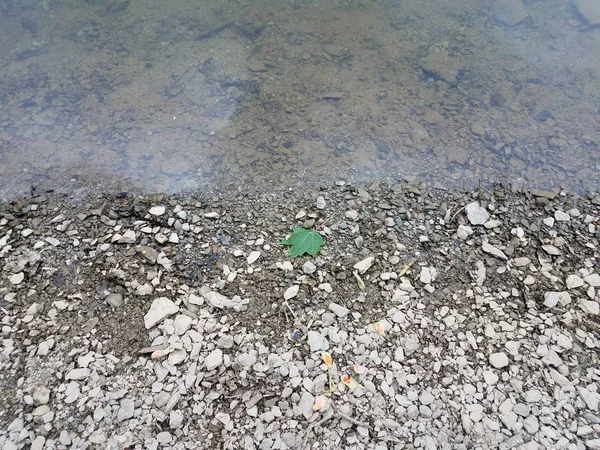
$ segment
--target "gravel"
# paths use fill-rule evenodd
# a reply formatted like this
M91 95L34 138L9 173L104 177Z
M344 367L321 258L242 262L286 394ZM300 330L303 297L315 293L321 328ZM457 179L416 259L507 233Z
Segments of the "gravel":
M126 200L100 196L79 204L62 198L37 197L25 200L18 212L4 204L0 217L1 301L0 382L5 393L0 418L0 446L7 449L62 448L196 448L199 441L204 448L461 449L583 449L600 447L600 388L598 320L600 314L599 225L600 207L585 197L561 195L530 202L530 193L502 190L471 195L413 190L380 184L365 188L340 184L321 191L238 198L185 199L133 197ZM312 226L323 235L326 243L318 256L292 259L280 242L296 226Z

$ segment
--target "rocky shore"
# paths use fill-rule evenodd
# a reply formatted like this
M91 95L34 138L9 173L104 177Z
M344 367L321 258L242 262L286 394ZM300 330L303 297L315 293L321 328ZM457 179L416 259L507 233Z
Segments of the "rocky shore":
M97 194L82 201L49 195L24 199L0 206L0 317L2 336L0 347L0 447L7 449L378 449L600 449L599 288L600 195L577 197L561 191L521 191L504 188L470 194L425 190L414 184L351 186L341 182L317 191L193 198ZM292 258L280 242L297 226L317 230L326 241L319 255Z

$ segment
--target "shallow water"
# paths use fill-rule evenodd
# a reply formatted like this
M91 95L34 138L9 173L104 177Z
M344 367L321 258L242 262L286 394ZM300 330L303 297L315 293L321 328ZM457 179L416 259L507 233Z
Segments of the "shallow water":
M413 176L438 187L469 188L499 182L543 188L560 185L580 192L600 188L600 28L592 26L594 11L584 17L573 3L563 1L475 0L299 1L87 0L0 0L0 195L5 198L35 190L107 189L176 192L185 190L266 187L270 189L329 183L341 179L364 182Z

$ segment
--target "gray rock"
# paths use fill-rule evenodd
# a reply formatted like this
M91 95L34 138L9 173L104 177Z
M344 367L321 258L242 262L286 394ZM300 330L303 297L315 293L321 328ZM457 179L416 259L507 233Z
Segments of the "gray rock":
M181 314L176 316L173 323L174 329L176 335L182 335L190 329L193 319L185 314Z
M581 399L583 400L587 407L589 409L594 412L599 411L600 401L600 394L596 392L590 391L589 389L579 386L578 385L577 390Z
M358 220L359 216L359 213L355 210L350 210L345 212L345 217L350 220L353 221L354 221Z
M330 303L329 306L329 310L333 312L338 318L344 318L348 315L349 311L349 309L343 306L336 303Z
M40 387L35 388L34 393L33 391L32 397L34 401L37 405L44 405L48 403L49 401L50 395L50 391L47 387L43 386L38 386Z
M317 269L315 265L312 262L308 261L304 263L302 267L305 274L310 274L314 273Z
M457 237L462 240L464 240L468 239L468 237L474 233L471 227L463 225L459 225L458 229L457 230Z
M318 196L316 200L316 207L321 210L325 208L326 204L325 200L323 196Z
M147 246L137 246L136 249L137 252L142 255L145 259L153 264L156 263L156 262L158 258L159 252L151 247Z
M567 222L565 221L570 221L571 218L570 215L562 211L557 211L554 213L554 217L556 221L562 221Z
M182 413L179 411L171 411L169 415L169 427L172 429L179 429L182 425L184 417Z
M508 258L501 250L492 245L487 242L483 242L482 245L482 249L483 251L496 257L503 260L507 260Z
M121 237L117 242L120 244L132 244L136 242L136 235L135 231L131 230L127 230Z
M205 364L206 368L210 371L215 369L219 367L223 362L223 354L222 350L218 349L215 349L207 356L205 360Z
M367 257L353 266L360 274L364 274L373 264L376 258L372 257Z
M302 393L302 394L296 410L296 415L300 415L304 416L308 420L312 416L313 412L313 406L315 399L313 395L306 391Z
M298 294L299 290L299 285L293 285L286 289L284 293L284 298L285 300L289 300L293 298Z
M40 435L36 437L33 441L31 445L30 450L43 450L46 441L45 437Z
M569 290L574 289L580 287L584 285L584 280L577 275L572 274L572 275L567 275L565 284Z
M533 415L529 415L528 417L523 420L523 423L524 427L528 432L529 433L533 435L539 431L539 423L537 417Z
M135 408L134 400L129 398L125 398L121 400L119 409L117 415L117 421L120 422L130 419L134 416Z
M149 211L150 214L158 217L159 216L163 215L166 211L166 207L162 205L158 205L158 206L151 207Z
M229 349L233 347L234 343L234 339L232 336L228 335L224 335L220 337L219 338L216 343L217 347L222 348Z
M428 391L423 391L420 396L419 400L422 405L428 405L432 404L435 400L435 397Z
M243 353L239 355L238 355L236 359L239 364L243 367L250 367L254 365L257 361L257 357L254 354L250 353Z
M18 285L24 280L25 276L23 272L20 272L13 275L9 278L9 281L14 285Z
M494 353L489 356L489 361L492 366L496 368L502 368L508 366L509 362L507 355L503 352L497 352L499 353Z
M488 221L490 216L486 209L480 206L479 202L472 202L465 207L466 214L469 221L472 225L483 225Z
M307 342L310 347L310 351L313 353L322 350L329 350L329 344L326 338L321 334L312 330L307 332Z
M238 311L241 307L241 299L235 298L231 299L215 291L204 293L203 296L206 301L210 306L220 309L230 308Z
M65 379L66 380L82 380L88 378L90 375L90 369L86 368L75 368L77 369L73 369L66 374Z
M159 444L168 444L172 442L172 437L170 433L166 431L165 431L158 433L155 438Z
M118 293L111 293L113 294L109 294L106 298L106 302L111 306L115 308L119 307L123 305L123 298L122 294Z
M565 291L561 292L557 292L551 291L553 292L546 292L544 295L544 305L550 308L554 307L560 303L563 307L568 304L571 303L571 298L569 293Z
M587 449L592 450L600 450L600 439L590 439L585 441L585 445ZM598 22L599 24L600 22L600 21Z
M521 0L497 0L492 7L492 13L495 19L504 24L510 26L514 26L527 18L527 13L523 5Z
M600 287L600 274L595 273L588 276L584 277L584 281L589 285L593 287Z
M252 251L247 258L247 263L250 265L257 261L261 255L261 252L259 251Z
M176 313L179 311L179 307L173 302L169 299L165 297L159 297L153 301L149 311L144 317L145 328L150 329L167 317Z
M579 305L580 307L585 313L593 315L600 315L600 305L598 302L590 300L580 299L579 301Z

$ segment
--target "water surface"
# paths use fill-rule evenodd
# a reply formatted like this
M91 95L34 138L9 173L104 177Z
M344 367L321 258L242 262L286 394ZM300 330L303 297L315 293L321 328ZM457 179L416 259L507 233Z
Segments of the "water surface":
M0 0L0 194L5 198L36 189L72 190L81 188L175 192L189 189L274 188L331 183L339 178L363 182L414 176L439 187L470 188L502 181L545 189L559 185L576 190L597 190L600 185L600 29L593 25L594 11L581 15L582 6L560 0L455 0L448 2L425 0L350 1L80 0Z

